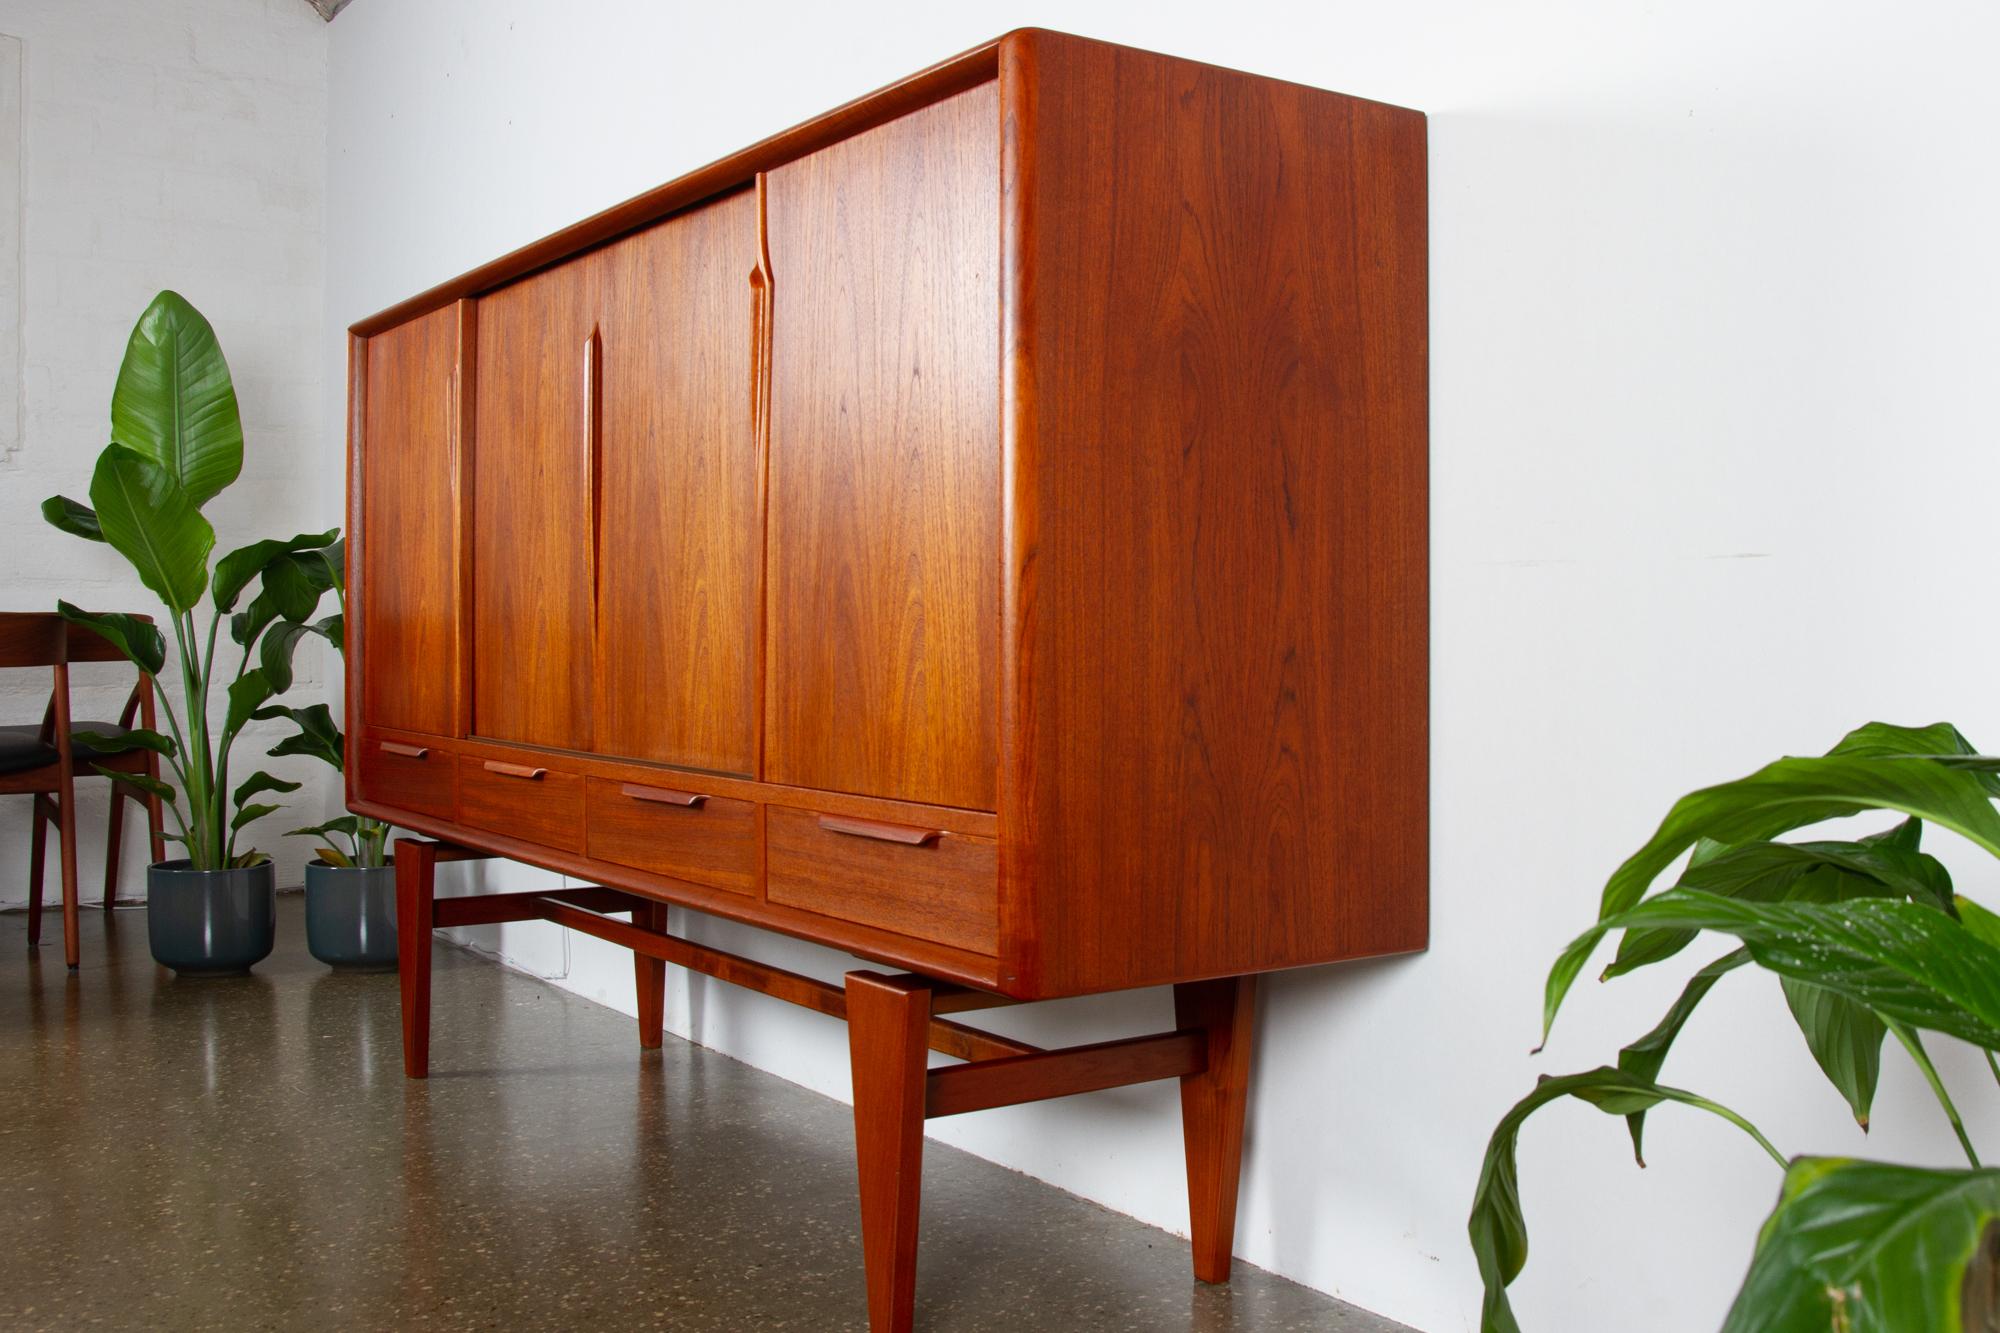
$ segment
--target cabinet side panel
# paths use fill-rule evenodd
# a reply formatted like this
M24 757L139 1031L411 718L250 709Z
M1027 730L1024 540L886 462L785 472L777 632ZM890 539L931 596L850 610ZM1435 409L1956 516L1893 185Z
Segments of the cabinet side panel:
M349 722L445 736L454 729L457 679L456 636L457 601L452 443L456 408L452 383L457 353L457 319L448 307L368 338L363 348L365 393L361 397L360 640L367 657L361 680L361 718Z
M1020 242L1027 272L1011 342L1018 456L1013 526L1015 733L1003 827L1010 876L1027 901L1039 993L1063 993L1275 968L1421 947L1427 938L1427 353L1424 122L1417 113L1070 37L1027 34Z
M781 783L982 810L995 805L998 635L998 111L990 82L770 172L766 182L773 315L769 516L766 778Z
M601 265L603 370L598 591L598 681L594 747L597 752L748 775L755 763L757 595L763 539L758 503L758 445L753 433L752 297L758 242L755 195L742 192L664 222L615 244L589 261Z

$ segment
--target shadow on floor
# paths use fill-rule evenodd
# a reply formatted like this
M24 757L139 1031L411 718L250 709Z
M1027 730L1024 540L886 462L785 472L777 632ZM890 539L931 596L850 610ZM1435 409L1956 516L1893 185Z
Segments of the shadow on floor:
M631 1019L443 944L437 946L432 1079L401 1077L396 978L334 975L305 954L301 899L281 897L279 950L247 980L178 980L149 960L143 912L84 913L81 970L67 972L57 929L29 952L22 914L0 915L0 1229L10 1239L0 1324L10 1328L487 1329L863 1330L865 1323L850 1121L844 1105L670 1036L662 1052L640 1053ZM1194 1284L1185 1242L968 1154L931 1142L926 1150L917 1324L924 1330L1329 1330L1386 1333L1401 1327L1240 1263L1227 1289Z

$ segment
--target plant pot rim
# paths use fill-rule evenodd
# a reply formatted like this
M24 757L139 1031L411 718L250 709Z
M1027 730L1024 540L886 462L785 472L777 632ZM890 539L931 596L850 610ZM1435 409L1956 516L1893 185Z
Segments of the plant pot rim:
M312 858L307 864L309 868L318 868L331 871L367 871L387 869L393 868L395 858L389 855L382 866L338 866L317 857Z
M244 866L234 866L217 869L198 869L191 866L189 858L184 857L149 863L148 870L177 874L226 874L275 866L273 858L266 854L260 860Z

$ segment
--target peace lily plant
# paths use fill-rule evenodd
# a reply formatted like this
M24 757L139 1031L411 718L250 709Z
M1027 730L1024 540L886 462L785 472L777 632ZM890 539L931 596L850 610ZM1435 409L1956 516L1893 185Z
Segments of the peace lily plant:
M256 799L300 786L258 770L231 787L232 748L264 703L291 686L293 634L266 634L274 622L308 617L325 581L325 562L313 557L336 541L338 530L250 544L209 563L217 537L202 508L236 480L242 469L244 441L233 382L213 329L187 300L168 290L156 296L130 335L111 404L111 441L99 454L89 486L89 506L59 495L43 502L44 518L63 531L113 547L164 605L174 648L171 667L180 680L181 710L166 689L157 691L168 734L136 728L117 736L86 736L101 751L148 749L160 754L176 780L173 785L138 774L110 772L107 776L160 798L171 813L191 870L218 871L265 861L255 848L238 849L243 827L279 807ZM61 615L104 636L158 684L170 668L165 638L157 624L123 613L91 613L62 601ZM225 680L226 705L219 720L211 712L212 688ZM236 653L217 654L225 621ZM235 608L254 581L260 589L243 611Z
M1982 755L1950 724L1912 728L1873 723L1851 733L1823 757L1784 758L1743 779L1695 792L1678 801L1651 840L1620 867L1603 890L1598 921L1561 953L1546 982L1544 1039L1573 983L1606 934L1621 935L1606 980L1675 958L1704 930L1733 938L1739 946L1695 971L1658 1025L1620 1051L1615 1065L1543 1080L1495 1128L1477 1187L1468 1231L1485 1287L1483 1331L1518 1331L1506 1290L1528 1256L1514 1150L1522 1123L1541 1106L1571 1096L1625 1119L1637 1157L1648 1110L1668 1101L1718 1115L1748 1134L1773 1160L1778 1200L1756 1239L1746 1277L1724 1324L1725 1333L1932 1333L2000 1329L2000 1171L1984 1167L1955 1102L1925 1048L1923 1033L1945 1034L1980 1047L1997 1081L2000 1075L2000 916L1955 891L1946 867L1919 847L1927 823L2000 857L2000 759ZM1925 1077L1968 1165L1944 1170L1841 1157L1787 1156L1741 1115L1701 1095L1656 1081L1677 1035L1712 988L1746 965L1775 973L1808 1050L1865 1129L1887 1037L1892 1035ZM1872 810L1900 814L1900 822L1853 840L1778 841L1779 835ZM1688 856L1670 887L1646 896L1684 852Z

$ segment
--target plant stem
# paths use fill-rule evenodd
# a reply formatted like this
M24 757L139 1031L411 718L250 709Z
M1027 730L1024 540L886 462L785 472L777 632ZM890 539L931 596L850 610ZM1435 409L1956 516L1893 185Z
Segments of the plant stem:
M1996 1083L2000 1083L2000 1059L1996 1059L1995 1052L1991 1049L1985 1049L1984 1053L1988 1064L1996 1079Z
M1897 1021L1884 1018L1885 1024L1903 1045L1925 1076L1946 1114L1971 1165L1976 1169L1982 1165L1963 1123L1962 1119L1939 1075L1923 1047L1916 1033Z
M1789 1160L1747 1119L1727 1107L1690 1094L1688 1100L1690 1104L1709 1111L1731 1122L1749 1134L1767 1153L1782 1171L1790 1168Z
M187 733L181 744L186 757L184 776L189 804L188 847L191 865L196 869L215 869L210 815L212 806L204 681L198 678L190 636L192 617L185 614L172 616L183 683L184 701L188 716Z

